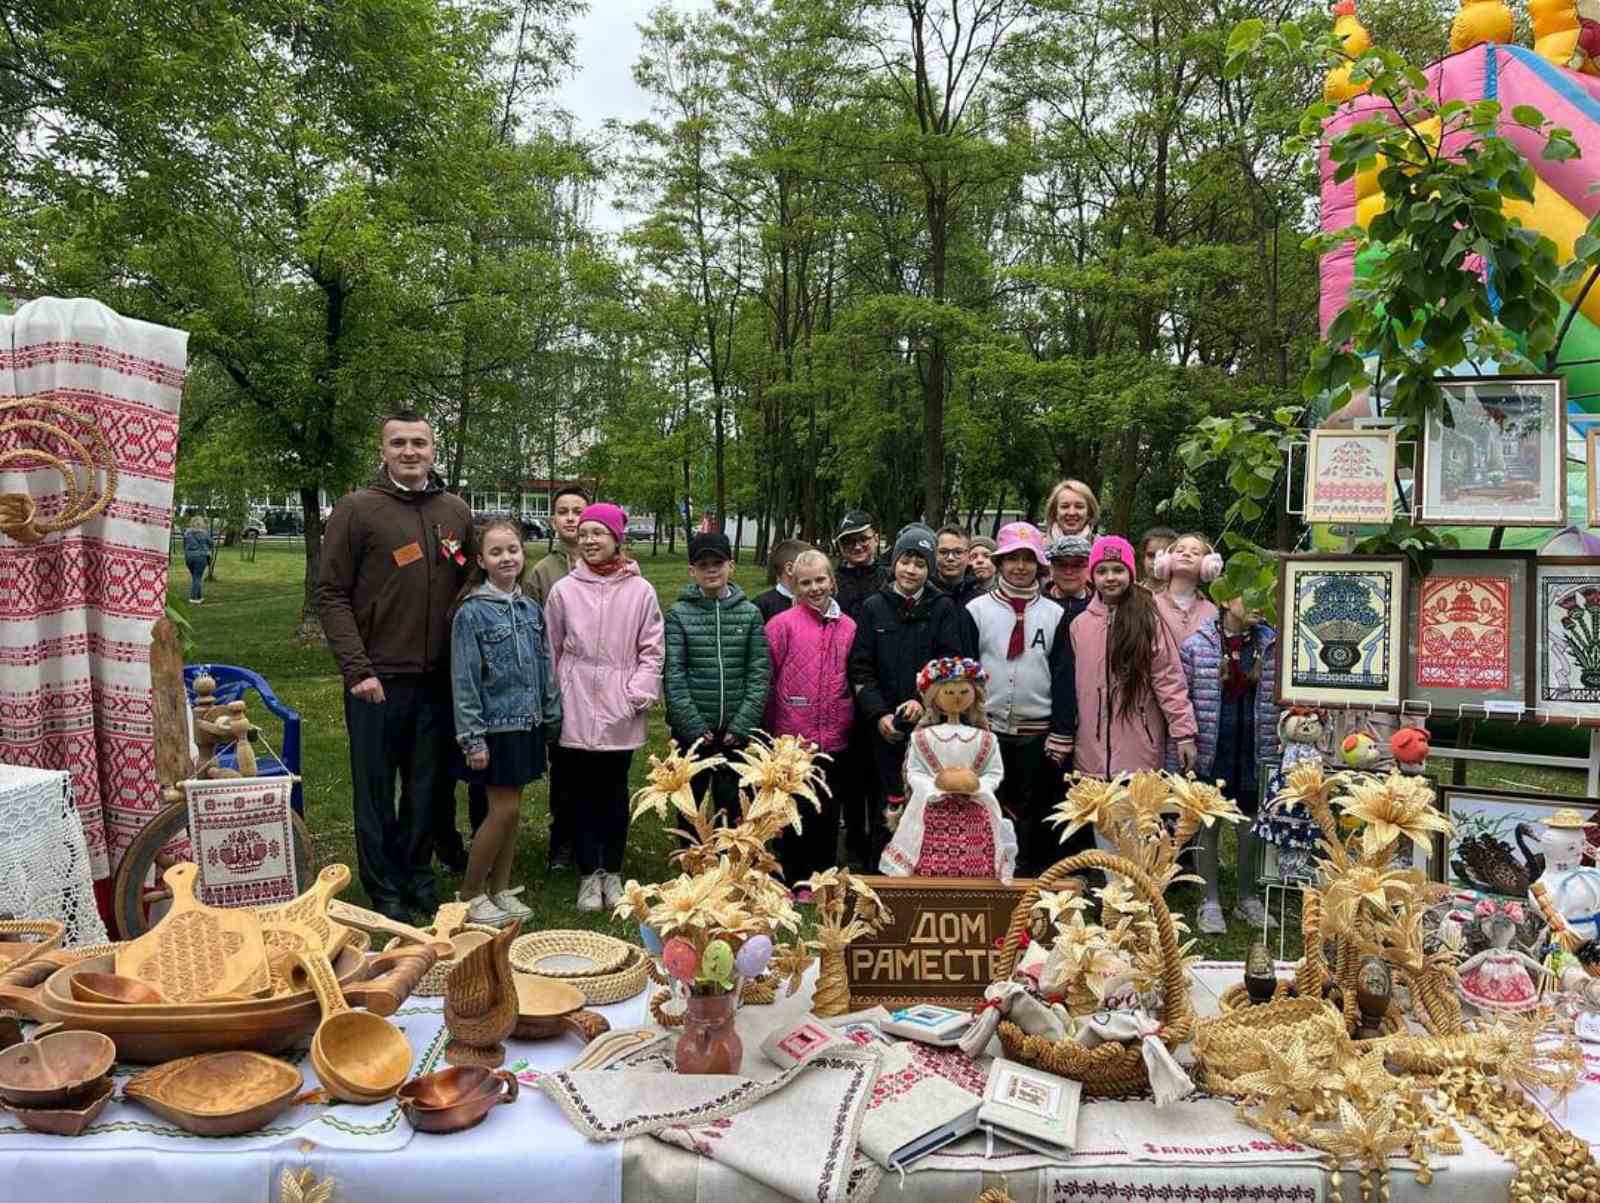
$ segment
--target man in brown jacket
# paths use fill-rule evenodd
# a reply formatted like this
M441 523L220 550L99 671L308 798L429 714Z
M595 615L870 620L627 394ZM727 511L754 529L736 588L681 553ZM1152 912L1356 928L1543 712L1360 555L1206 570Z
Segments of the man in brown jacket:
M382 463L371 483L338 500L325 531L316 597L323 628L346 684L345 713L350 748L358 870L373 907L395 919L429 921L438 905L430 860L436 839L445 858L461 851L454 820L452 699L449 675L450 608L475 556L471 510L433 474L434 445L431 427L421 415L406 410L386 418L381 427ZM401 791L396 812L395 781L398 773Z

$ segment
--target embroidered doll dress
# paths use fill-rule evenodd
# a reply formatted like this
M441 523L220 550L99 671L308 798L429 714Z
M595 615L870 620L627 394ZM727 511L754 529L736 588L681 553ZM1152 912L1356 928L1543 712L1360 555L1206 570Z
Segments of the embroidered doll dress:
M945 723L916 728L910 739L904 766L909 798L898 827L879 863L883 874L903 876L997 877L1008 882L1014 874L1017 844L1013 823L1002 815L995 793L1004 773L996 739L992 733L973 726ZM973 794L946 793L936 788L935 778L942 769L971 769L979 778L979 789Z
M1480 962L1461 976L1459 989L1463 998L1486 1011L1503 1013L1524 1011L1538 1004L1538 993L1530 973L1516 953L1504 950L1486 952Z

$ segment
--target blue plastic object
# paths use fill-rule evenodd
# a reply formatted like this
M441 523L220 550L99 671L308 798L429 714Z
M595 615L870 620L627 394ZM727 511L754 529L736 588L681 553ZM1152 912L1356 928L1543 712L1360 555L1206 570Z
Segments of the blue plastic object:
M184 666L184 680L190 704L195 704L195 679L203 675L210 676L216 684L215 699L218 704L242 700L247 692L254 690L271 713L283 722L283 736L277 756L266 753L257 753L259 776L300 775L301 757L301 719L299 713L281 702L263 677L247 668L223 664ZM291 804L295 812L303 816L303 792L301 783L297 781L292 789ZM218 763L223 767L237 769L236 757L231 750L218 756Z

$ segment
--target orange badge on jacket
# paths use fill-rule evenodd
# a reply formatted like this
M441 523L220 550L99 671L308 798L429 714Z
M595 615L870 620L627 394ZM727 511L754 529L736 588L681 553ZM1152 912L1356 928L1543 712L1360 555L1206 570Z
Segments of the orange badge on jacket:
M418 542L414 541L394 550L393 557L397 567L404 567L412 563L419 561L423 558L423 552Z

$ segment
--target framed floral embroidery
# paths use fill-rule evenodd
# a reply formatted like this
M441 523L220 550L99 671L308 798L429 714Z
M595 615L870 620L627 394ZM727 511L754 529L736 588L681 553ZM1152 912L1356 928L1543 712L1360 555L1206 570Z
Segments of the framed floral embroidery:
M1539 625L1537 676L1534 704L1536 709L1552 716L1577 719L1583 725L1600 726L1600 557L1558 557L1538 561L1536 602Z
M1434 553L1425 576L1414 576L1409 588L1408 663L1405 700L1439 708L1477 707L1484 709L1530 707L1536 648L1530 627L1536 553L1519 551L1442 551Z
M1439 378L1443 411L1429 414L1424 427L1417 486L1419 520L1437 524L1504 526L1564 526L1566 501L1565 443L1567 422L1565 381L1559 377L1487 376Z
M1403 556L1336 556L1305 554L1283 557L1280 568L1280 615L1285 634L1279 639L1278 701L1282 704L1385 710L1399 709L1403 695L1407 563Z
M1304 512L1306 523L1345 523L1390 524L1395 512L1395 432L1392 428L1384 430L1312 430L1309 437Z

